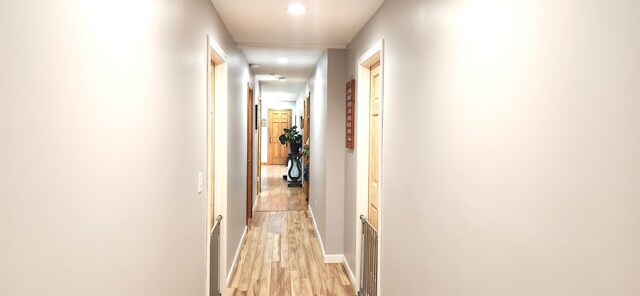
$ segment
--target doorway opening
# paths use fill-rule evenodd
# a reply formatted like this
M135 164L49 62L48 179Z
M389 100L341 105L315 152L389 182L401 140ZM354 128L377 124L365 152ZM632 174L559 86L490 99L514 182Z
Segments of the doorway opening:
M257 177L257 186L256 202L260 196L262 189L262 141L263 134L262 129L262 101L261 97L258 97L257 111L254 115L256 119L257 138L257 173L256 171Z
M247 161L246 168L247 166L246 187L246 223L247 227L251 227L251 221L253 214L253 164L254 156L253 158L254 136L254 93L250 81L247 85Z
M206 226L207 258L206 263L207 273L206 290L208 295L218 295L225 292L227 273L227 225L224 220L227 211L226 200L227 182L226 178L227 172L227 161L225 156L227 152L227 132L225 127L227 120L227 104L226 100L227 94L227 56L211 36L207 36L207 92L206 129L207 133L206 196Z
M357 125L359 130L356 135L357 142L356 149L357 153L356 184L356 206L357 214L353 221L356 225L356 282L360 284L362 280L363 257L363 243L361 239L363 231L363 224L371 226L377 233L378 240L375 244L377 254L374 255L376 273L380 268L381 242L383 238L383 226L382 214L384 210L382 191L383 185L382 164L383 140L384 70L383 39L372 47L358 59L358 81L356 93L361 94L357 98ZM374 285L378 287L380 283L379 274L375 274L376 281ZM362 223L360 216L367 218L368 223ZM371 254L365 254L369 263L371 263ZM372 270L369 266L368 270Z

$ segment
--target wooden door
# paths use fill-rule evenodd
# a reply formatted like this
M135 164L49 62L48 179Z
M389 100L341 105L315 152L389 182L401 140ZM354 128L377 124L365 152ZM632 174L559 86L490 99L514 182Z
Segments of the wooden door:
M215 141L215 124L214 126L215 119L214 115L215 81L215 64L212 57L210 64L210 108L209 112L210 120L210 154L210 178L208 203L209 211L209 231L211 231L213 227L214 223L214 179L215 173L214 153Z
M304 119L303 117L304 136L303 145L310 143L309 139L310 139L310 99L310 92L306 98L304 102ZM303 180L303 190L307 204L309 204L309 185L310 175L308 180ZM310 160L309 155L305 155L304 162L305 168L308 167ZM309 171L305 173L309 176ZM310 147L309 150L310 152Z
M380 65L380 61L371 67L370 86L370 109L369 122L370 126L369 141L369 175L368 214L370 222L374 228L378 229L379 205L379 172L380 118L380 104L381 88Z
M247 165L246 163L247 171L246 198L246 225L249 226L251 225L253 198L253 147L254 143L253 139L254 131L254 107L253 90L249 82L248 89L247 98L248 102L247 107Z
M257 130L258 134L257 145L257 183L257 196L259 197L261 192L261 188L262 156L262 136L263 138L262 131L262 108L261 99L259 96L258 101L258 109L257 114L254 115L257 117Z
M269 109L269 147L268 151L269 155L269 164L273 164L286 165L289 152L289 148L285 145L282 145L279 140L279 136L283 133L283 128L290 128L292 120L291 116L292 112L291 110L275 110Z

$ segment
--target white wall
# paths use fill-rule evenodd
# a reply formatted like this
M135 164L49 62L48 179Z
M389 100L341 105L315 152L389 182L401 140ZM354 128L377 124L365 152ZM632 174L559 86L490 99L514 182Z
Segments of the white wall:
M326 238L326 173L326 130L327 80L328 54L324 51L309 79L308 88L311 96L310 103L310 121L311 131L310 136L309 163L309 205L315 219L315 223L321 239Z
M239 111L246 83L251 77L245 60L208 0L168 1L24 1L2 0L0 6L0 117L0 295L204 295L206 279L206 197L197 193L197 172L206 172L207 138L207 34L211 34L229 56L229 107ZM244 209L228 201L229 254L235 252L244 222ZM238 179L241 158L230 152L229 188L245 181ZM230 114L230 131L243 130L235 120L236 114ZM239 149L242 139L230 139L229 152Z
M638 295L640 288L640 166L640 42L640 3L636 1L461 1L453 2L388 0L347 48L348 74L357 75L357 58L380 39L385 38L385 60L382 189L381 295ZM355 221L355 154L347 153L346 222ZM353 270L355 262L355 223L345 223L346 255ZM358 103L367 97L358 92Z
M227 127L228 133L227 184L228 214L225 218L228 224L228 249L227 258L230 268L237 251L240 246L241 238L246 226L246 207L247 145L247 123L248 85L253 79L253 73L248 67L245 57L238 49L234 47L235 56L230 57L231 65L243 65L240 67L229 68L229 75L236 79L230 79L228 87L234 91L228 94L228 123ZM233 42L230 35L228 38ZM255 170L253 175L256 175Z
M323 54L309 80L309 89L311 93L311 103L310 176L310 192L309 203L326 253L337 255L343 253L344 243L344 194L345 126L345 91L346 87L345 62L345 50L330 49Z
M327 254L343 254L344 250L344 213L345 171L345 157L346 145L345 141L346 103L346 85L347 79L345 73L346 68L345 61L345 50L335 49L328 49L327 102L327 117L325 125L327 129L326 142L327 155L326 159L327 173L326 197L327 199L326 222L328 230L324 239L325 250Z

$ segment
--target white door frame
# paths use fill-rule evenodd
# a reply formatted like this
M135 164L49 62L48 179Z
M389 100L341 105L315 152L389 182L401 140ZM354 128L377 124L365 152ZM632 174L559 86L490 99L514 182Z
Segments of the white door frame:
M227 258L227 147L227 94L228 57L211 35L207 35L207 160L207 199L206 214L207 218L206 237L207 246L206 259L207 264L205 296L209 296L210 250L209 216L215 218L219 215L223 216L220 227L220 239L219 258L220 262L219 283L222 294L226 296ZM215 108L210 104L211 90L211 59L215 61L214 76L214 102ZM210 215L209 199L211 195L211 184L214 184L214 215ZM214 112L214 139L211 138L211 127L212 119L210 115L212 108ZM214 161L215 179L211 174L211 164L212 156ZM214 155L211 154L213 145Z
M384 197L381 189L384 186L382 170L383 166L383 156L384 104L385 100L384 81L384 40L380 40L360 57L358 61L356 100L357 112L357 129L356 137L357 141L356 150L356 215L353 221L356 225L356 264L355 268L356 272L356 289L359 289L360 282L362 249L361 242L362 224L359 217L362 215L368 216L368 194L369 186L368 182L369 166L369 146L370 76L370 67L376 62L378 56L380 63L381 87L380 119L379 176L380 182L378 196L379 207L378 228L379 237L378 246L378 292L380 296L380 286L381 280L380 276L383 233L383 221L381 213L384 211Z

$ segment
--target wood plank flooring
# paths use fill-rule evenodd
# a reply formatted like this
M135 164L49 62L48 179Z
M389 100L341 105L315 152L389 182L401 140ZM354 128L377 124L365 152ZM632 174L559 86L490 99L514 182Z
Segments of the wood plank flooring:
M284 166L262 166L268 171L263 171L263 196L259 202L262 210L254 212L253 224L242 247L236 270L230 283L227 295L264 295L277 296L294 295L339 296L346 295L351 296L355 294L349 278L342 264L325 264L319 242L314 229L312 220L300 188L287 188L286 183L281 176L284 172Z
M300 187L287 187L286 183L281 176L287 173L285 165L262 165L262 182L263 190L258 200L254 212L267 211L284 211L297 210L302 211L307 210L306 202L303 194L303 189Z

